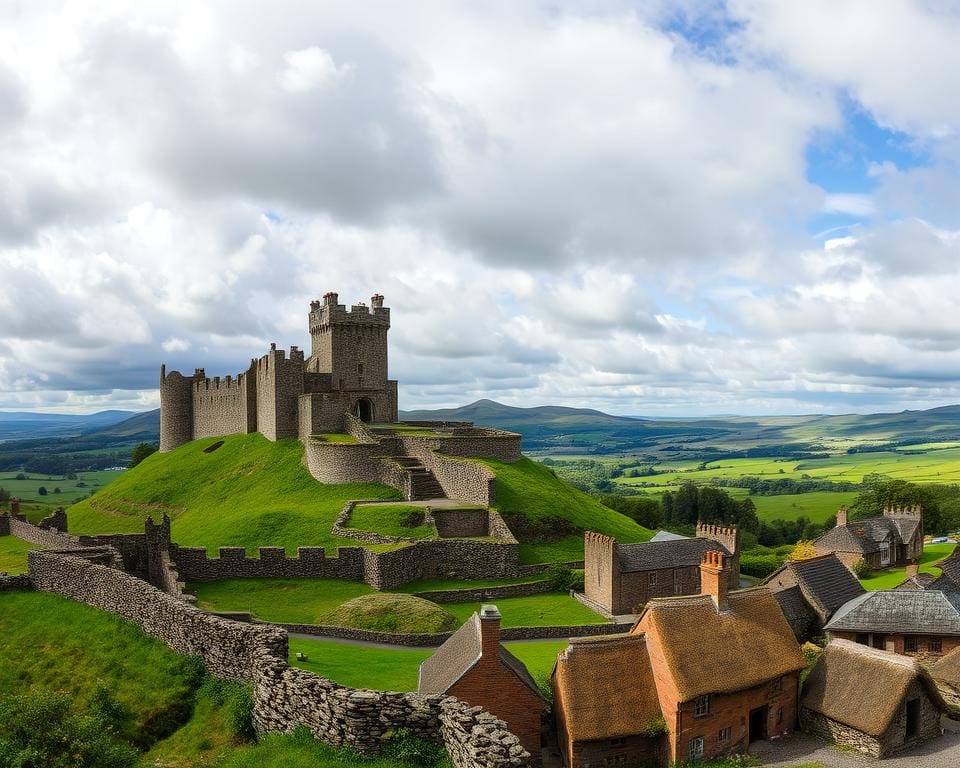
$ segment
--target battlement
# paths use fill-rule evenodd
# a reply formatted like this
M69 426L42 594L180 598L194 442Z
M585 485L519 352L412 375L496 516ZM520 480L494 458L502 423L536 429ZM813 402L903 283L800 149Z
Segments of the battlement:
M733 555L737 555L739 548L739 536L737 527L727 527L720 525L698 522L696 528L696 538L701 538L715 541L721 544Z
M905 506L896 506L888 505L883 508L883 517L907 517L922 518L922 507L919 505Z
M311 301L309 317L309 326L311 334L316 334L326 332L329 326L347 324L368 327L381 327L385 329L390 327L390 309L383 306L384 297L380 294L374 294L371 298L370 305L360 302L353 304L348 311L346 305L338 304L338 293L330 292L324 295L323 301Z

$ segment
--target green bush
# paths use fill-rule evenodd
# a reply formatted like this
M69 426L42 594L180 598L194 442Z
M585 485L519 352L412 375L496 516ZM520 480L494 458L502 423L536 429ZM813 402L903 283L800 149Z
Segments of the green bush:
M443 746L425 740L417 736L408 729L398 729L384 751L384 756L397 762L402 766L414 766L428 768L441 765L447 758L447 753Z
M197 692L197 699L204 698L217 708L222 708L228 726L235 739L242 741L252 741L256 736L253 723L253 690L252 686L234 682L228 682L209 676L204 679Z
M137 445L133 450L131 454L131 468L136 466L149 456L158 451L159 446L155 444L142 442Z
M584 571L581 569L572 569L562 563L553 563L546 572L546 580L550 582L555 591L567 592L571 590L582 591L584 587Z
M861 580L868 578L872 575L872 570L866 560L860 557L851 567L852 572Z
M740 570L742 574L752 576L756 578L764 578L772 573L783 564L784 558L775 554L766 554L756 555L748 553L742 553L740 557Z

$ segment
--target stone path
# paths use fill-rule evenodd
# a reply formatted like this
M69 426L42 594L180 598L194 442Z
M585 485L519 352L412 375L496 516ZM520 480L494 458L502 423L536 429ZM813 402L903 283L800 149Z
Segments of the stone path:
M825 768L910 768L955 768L960 765L960 724L944 719L945 734L917 748L881 761L852 752L842 751L834 746L804 734L796 734L788 738L767 742L759 742L751 745L751 754L761 759L764 768L792 768L796 766L821 765Z

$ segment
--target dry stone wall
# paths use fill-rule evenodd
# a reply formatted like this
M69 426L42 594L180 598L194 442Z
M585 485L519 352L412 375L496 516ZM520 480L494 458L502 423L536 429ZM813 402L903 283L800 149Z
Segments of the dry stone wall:
M183 547L173 544L170 549L170 557L178 572L181 579L192 581L209 581L230 578L336 578L357 581L364 581L364 551L360 548L339 548L337 557L327 558L323 547L299 547L297 557L289 558L282 547L260 547L258 558L247 557L245 549L241 547L220 547L218 558L210 558L205 548Z
M6 525L10 534L22 540L42 547L68 549L82 546L79 538L54 529L43 529L28 522L23 515L3 516L7 518Z

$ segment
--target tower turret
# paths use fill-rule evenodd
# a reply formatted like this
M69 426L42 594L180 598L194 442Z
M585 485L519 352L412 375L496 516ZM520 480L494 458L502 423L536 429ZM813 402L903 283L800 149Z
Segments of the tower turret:
M330 373L333 388L340 391L361 390L382 390L388 387L387 335L390 325L390 309L383 306L384 297L379 294L372 295L370 306L359 302L349 309L338 303L338 293L328 291L321 302L311 302L309 324L312 341L311 355L306 367L309 372Z
M186 377L176 370L166 374L165 365L162 365L160 375L160 398L161 404L160 427L160 451L169 451L194 439L193 406L193 389L194 377ZM198 369L197 374L204 377L203 369Z

